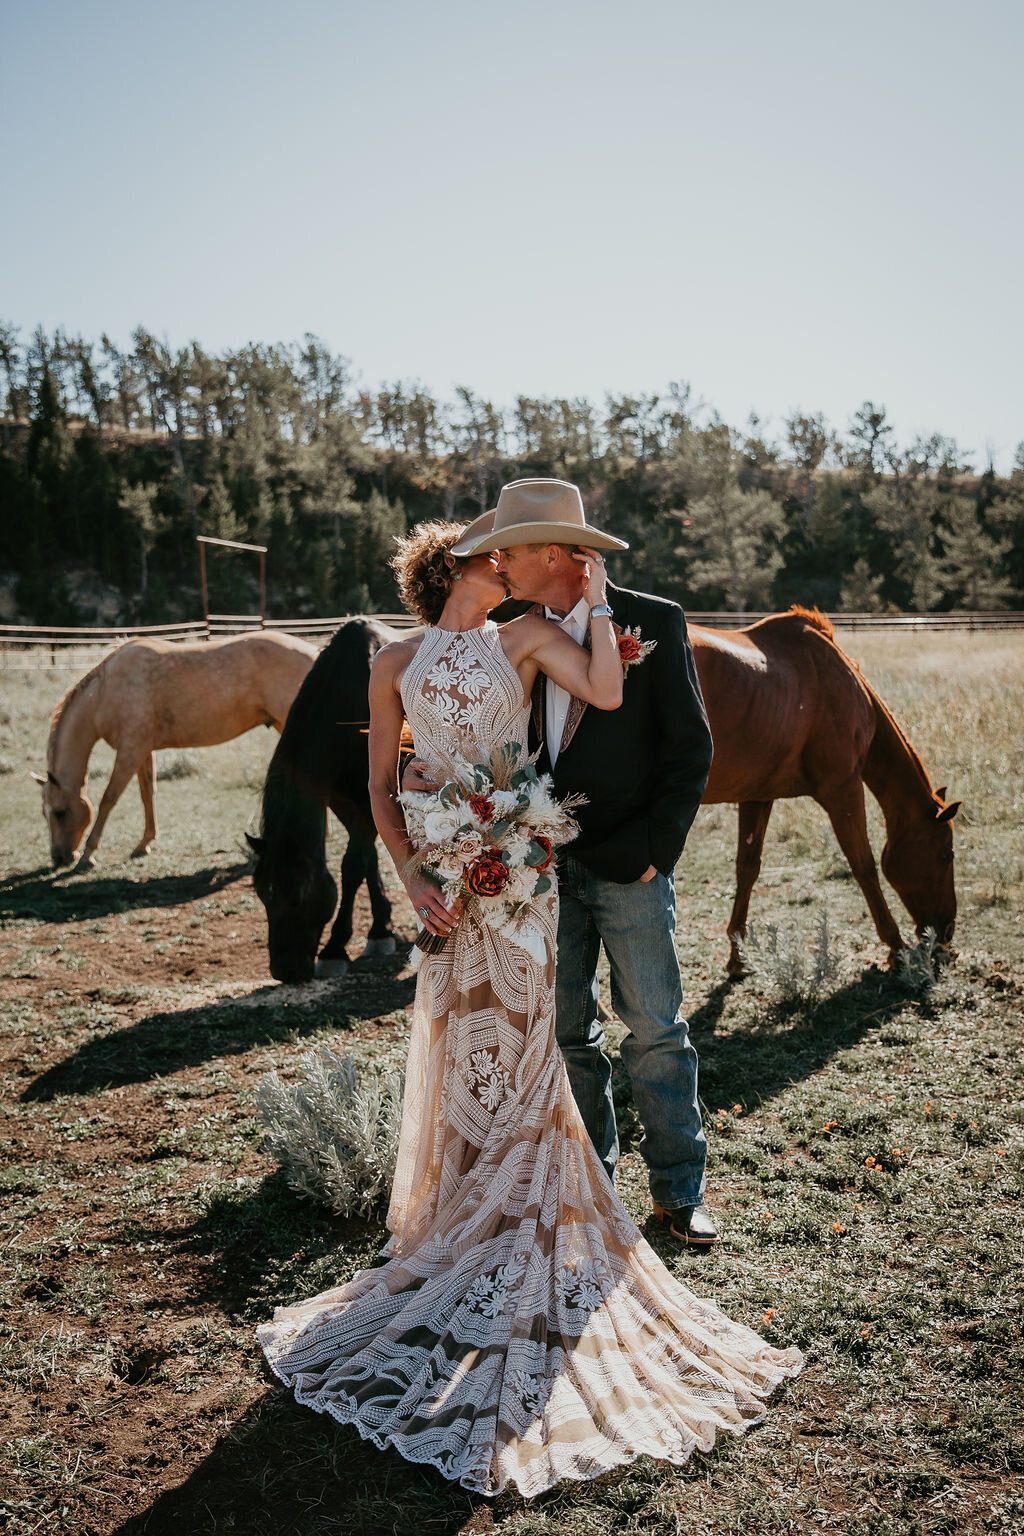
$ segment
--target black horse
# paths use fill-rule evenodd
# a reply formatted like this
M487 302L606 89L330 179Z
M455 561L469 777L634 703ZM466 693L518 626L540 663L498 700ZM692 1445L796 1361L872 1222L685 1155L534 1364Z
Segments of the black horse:
M354 900L360 884L366 880L373 918L365 954L393 954L396 942L390 930L391 906L381 884L368 790L368 680L373 657L396 633L373 619L357 617L344 622L306 676L290 710L263 788L260 835L246 837L255 855L254 887L267 912L270 971L277 981L304 982L316 975L343 975L348 965L346 946L351 937ZM341 901L329 939L317 961L316 954L321 935L333 912L338 893L325 859L326 811L329 806L348 831L348 845L341 864Z

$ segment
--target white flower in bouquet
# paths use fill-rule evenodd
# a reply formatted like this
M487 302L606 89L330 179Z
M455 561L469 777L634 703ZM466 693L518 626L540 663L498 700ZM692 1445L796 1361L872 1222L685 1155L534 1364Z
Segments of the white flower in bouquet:
M428 843L434 845L443 844L453 839L460 828L460 817L454 809L439 808L426 813L424 817L424 834Z
M527 862L529 851L532 845L532 838L514 829L509 834L504 851L507 856L506 861L513 870Z
M519 798L513 791L506 789L495 789L489 796L494 812L494 818L499 820L508 818L516 811L519 805Z
M512 901L520 903L529 901L533 895L540 877L540 872L535 868L523 864L513 868L506 890L508 896Z

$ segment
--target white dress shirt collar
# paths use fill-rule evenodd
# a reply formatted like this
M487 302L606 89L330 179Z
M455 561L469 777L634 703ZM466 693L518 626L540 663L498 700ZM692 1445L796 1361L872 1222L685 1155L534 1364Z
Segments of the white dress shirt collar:
M586 634L589 617L589 605L585 597L581 597L573 609L561 618L551 608L545 607L545 616L565 629L572 625L581 638Z

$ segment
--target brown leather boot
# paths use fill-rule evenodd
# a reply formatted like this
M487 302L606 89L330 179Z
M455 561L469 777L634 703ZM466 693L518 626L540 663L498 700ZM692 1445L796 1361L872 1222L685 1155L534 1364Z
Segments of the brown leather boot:
M654 1217L667 1227L670 1234L684 1244L699 1248L708 1248L719 1240L719 1234L705 1205L693 1205L670 1210L654 1203Z

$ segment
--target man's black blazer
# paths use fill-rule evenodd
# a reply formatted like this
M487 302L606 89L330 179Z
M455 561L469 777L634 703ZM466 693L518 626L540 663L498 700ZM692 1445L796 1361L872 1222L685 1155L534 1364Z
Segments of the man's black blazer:
M545 744L537 767L552 773L557 796L581 792L589 802L575 813L581 836L565 850L597 874L621 884L636 881L652 865L669 875L679 858L705 788L712 757L711 736L682 609L672 601L609 586L608 597L617 626L639 629L641 641L657 641L654 651L626 672L621 708L610 712L587 706L568 745L560 750L553 771ZM537 680L531 724L531 748L537 748L543 729L547 680L541 675Z

